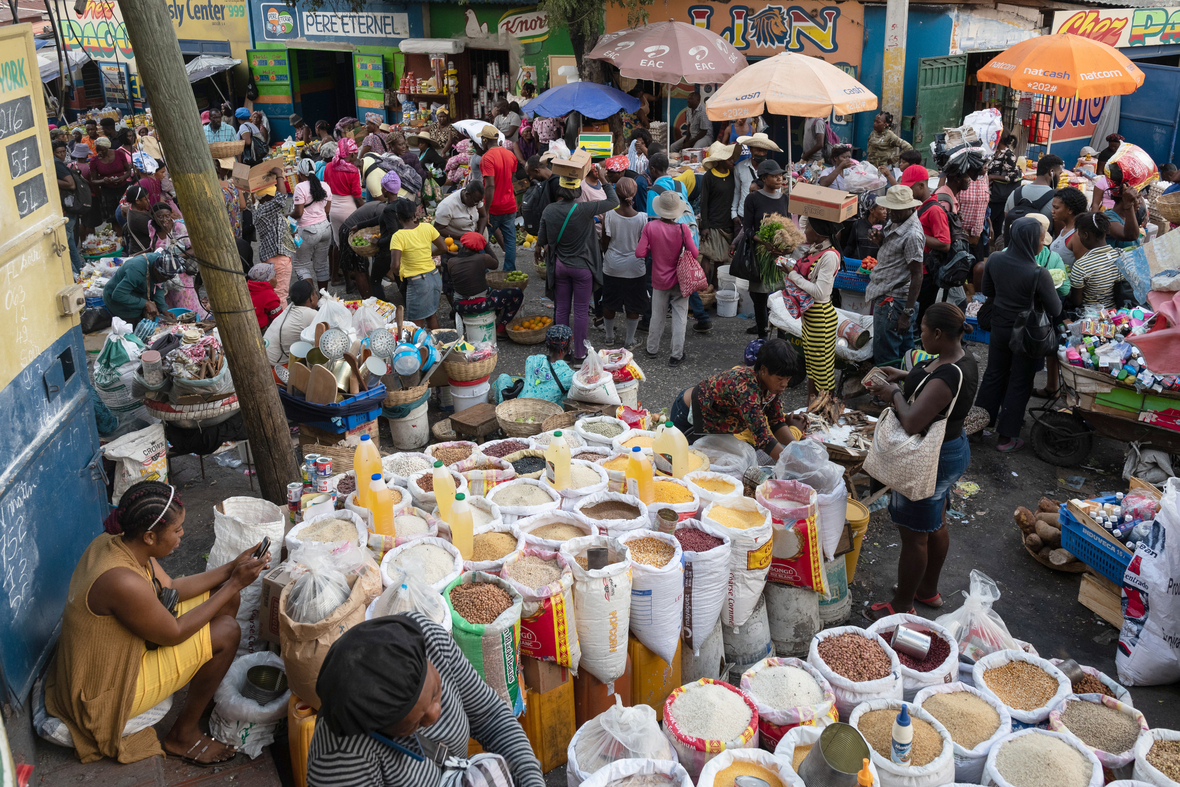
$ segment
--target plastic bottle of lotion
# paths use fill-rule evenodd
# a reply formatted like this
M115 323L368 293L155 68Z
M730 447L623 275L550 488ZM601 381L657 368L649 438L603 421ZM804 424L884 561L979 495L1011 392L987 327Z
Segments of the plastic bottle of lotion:
M912 754L913 729L907 706L903 704L902 709L898 714L893 725L892 732L891 761L896 764L907 766L911 764Z

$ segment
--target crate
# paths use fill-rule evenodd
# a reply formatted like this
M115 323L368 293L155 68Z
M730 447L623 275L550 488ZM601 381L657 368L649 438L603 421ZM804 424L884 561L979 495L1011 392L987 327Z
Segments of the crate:
M379 405L377 409L363 413L344 416L333 416L331 420L323 421L310 421L305 424L321 430L338 434L344 434L366 423L373 421L381 415L382 409Z
M855 259L845 256L843 259L843 266L844 272L851 273L857 273L862 265L863 260L859 259Z
M1061 528L1062 547L1074 555L1098 574L1120 587L1123 583L1123 576L1132 557L1132 553L1115 544L1114 540L1098 535L1088 526L1079 521L1068 509L1064 503L1059 510L1059 521ZM1095 498L1104 503L1112 503L1117 500L1112 496L1105 498Z
M840 307L842 310L868 316L872 313L872 305L865 296L863 291L840 289L841 302Z
M990 332L981 329L978 324L978 319L975 317L966 317L965 334L965 341L983 344L988 344L990 341Z
M849 290L861 293L865 292L870 279L865 275L855 273L841 272L837 272L834 282L834 287L843 290Z

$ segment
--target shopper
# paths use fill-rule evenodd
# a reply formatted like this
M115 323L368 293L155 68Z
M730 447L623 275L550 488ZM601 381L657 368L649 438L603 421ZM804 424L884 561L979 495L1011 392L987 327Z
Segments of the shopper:
M82 211L73 172L66 163L69 144L59 138L51 144L54 158L55 174L61 198L62 212L66 219L65 231L70 254L72 270L76 274L80 272L84 264L76 238L78 218Z
M282 311L282 306L274 288L276 275L274 265L267 263L256 263L247 274L247 280L248 289L260 329L265 332L271 323Z
M285 200L276 199L279 187L286 193L286 180L283 176L281 167L277 166L270 171L276 178L277 184L265 188L255 193L258 203L253 213L258 240L258 252L260 261L275 265L276 281L275 290L281 303L286 301L292 275L292 260L296 251L285 209Z
M758 275L758 266L754 259L756 236L765 217L771 214L789 216L788 199L782 188L785 172L774 159L766 159L758 166L757 175L762 184L760 189L746 195L743 211L743 232L745 240L744 249L746 270L750 272L749 289L755 312L755 324L745 332L765 339L768 335L769 316L767 304L770 293L781 287L780 281L763 281Z
M714 142L702 164L706 171L700 182L700 202L701 264L707 277L713 279L713 272L718 266L729 264L729 248L733 241L733 225L731 213L735 195L736 179L732 168L740 152L738 145Z
M752 184L758 179L757 169L772 151L782 153L781 148L764 133L756 133L750 136L738 137L737 144L745 146L749 152L749 158L740 159L734 168L735 176L734 200L731 211L735 235L741 231L746 197L750 193Z
M232 170L234 162L232 158L215 159L215 163L220 186L231 228L236 239L241 239L243 232L242 218L246 205L245 196L232 179Z
M315 162L310 159L302 159L298 166L298 183L294 192L292 217L297 220L297 230L302 240L296 252L294 268L299 278L313 279L321 289L328 287L330 282L329 255L333 234L330 219L332 192L315 174Z
M132 255L137 255L153 250L152 234L151 230L152 206L147 190L136 183L127 188L125 195L125 207L122 212L124 219L124 253Z
M424 322L429 330L436 330L439 326L437 315L441 294L441 277L436 268L433 258L434 254L443 254L446 250L445 243L433 225L425 221L420 223L416 219L417 206L408 199L399 199L394 204L394 211L400 226L389 242L392 274L404 284L405 319L418 323Z
M272 366L287 363L290 347L301 339L301 333L308 326L314 324L318 313L319 295L314 283L306 279L299 279L288 288L290 301L282 313L272 320L264 335L267 345L266 349L268 361Z
M988 178L990 182L989 207L991 211L990 222L992 240L1001 244L1005 223L1005 209L1008 198L1023 181L1022 171L1017 167L1017 158L1014 147L1017 143L1017 136L1010 134L1000 136L993 157L988 169Z
M824 117L807 118L804 123L801 161L808 162L829 160L832 145L828 140L828 126L827 121Z
M517 159L518 165L517 173L520 179L527 177L525 173L525 167L529 158L540 153L540 145L531 122L526 118L520 121L517 140L511 143L511 148Z
M706 106L702 103L700 94L694 91L688 95L686 114L686 129L682 135L670 145L670 151L677 152L689 148L707 148L713 143L712 125L706 113Z
M1014 221L1010 228L1011 242L1005 250L991 254L984 271L982 294L992 302L990 336L987 369L980 387L979 405L988 412L991 424L995 424L1000 438L996 448L1003 453L1018 450L1024 445L1019 437L1027 404L1041 359L1013 351L1010 345L1018 316L1035 308L1043 310L1053 324L1061 314L1061 302L1048 270L1039 266L1036 259L1043 246L1044 230L1041 224L1028 216Z
M340 250L340 270L346 276L352 275L361 298L375 297L388 302L383 282L390 269L391 260L388 242L401 226L392 207L399 189L399 177L396 172L385 172L382 178L382 196L377 200L369 202L356 209L342 225L335 243ZM379 238L373 242L377 249L371 262L355 252L349 240L351 234L358 229L380 227Z
M339 238L341 226L354 211L363 204L360 172L356 164L357 148L355 141L346 136L338 141L333 159L325 166L322 181L331 195L330 220L334 237ZM334 251L330 250L329 267L330 283L337 283L337 268L340 255L340 247Z
M921 204L908 186L900 185L890 188L885 197L876 202L888 211L889 222L882 231L874 231L871 237L878 243L877 265L872 272L865 296L873 308L874 361L879 367L895 363L913 347L912 321L922 280L923 249L926 238L914 209Z
M482 177L486 195L491 195L489 209L489 229L496 233L504 253L503 271L516 271L516 239L515 222L517 207L513 184L517 163L515 155L499 145L499 132L495 126L485 125L480 132L476 147L481 153L479 168Z
M695 257L699 255L698 248L686 226L677 222L688 207L679 194L673 191L667 191L655 198L653 206L659 220L648 222L643 229L635 253L641 259L651 254L652 283L651 323L647 340L646 353L649 358L657 357L667 312L671 308L671 355L668 366L678 367L685 361L684 338L687 323L688 299L682 295L677 276L677 264L683 249Z
M802 313L802 339L806 369L809 380L809 401L821 391L835 391L835 353L838 319L831 297L835 277L842 264L842 255L834 246L844 226L838 223L810 217L806 221L805 238L810 247L809 251L787 274L787 278L811 297L814 303Z
M91 185L96 188L101 200L101 216L104 221L113 222L115 218L115 212L120 200L133 178L133 171L131 155L122 149L113 149L111 139L101 136L95 143L98 153L90 160Z
M522 124L522 116L517 112L512 110L508 101L501 97L494 106L493 124L500 133L504 135L505 140L510 147L518 140L518 134Z
M894 118L892 114L887 112L879 112L874 118L872 129L868 138L866 160L879 170L890 168L896 165L902 152L913 149L911 144L900 137L893 129Z
M649 187L649 182L646 176L631 168L629 157L625 154L621 154L607 159L603 163L606 170L608 181L616 185L623 178L629 178L635 183L636 191L633 201L633 206L640 212L646 215L647 195Z
M1122 278L1117 265L1119 251L1107 242L1111 223L1106 215L1099 213L1083 213L1075 219L1075 233L1068 242L1076 260L1070 270L1071 295L1070 300L1074 306L1092 306L1100 308L1108 308L1114 305L1114 285Z
M378 113L367 113L365 117L365 128L366 134L362 140L358 158L362 160L366 154L371 152L379 156L388 152L385 139L380 132L383 121Z
M1072 268L1075 258L1069 241L1076 232L1075 223L1078 216L1085 212L1087 204L1084 194L1074 186L1058 190L1052 202L1052 212L1053 230L1057 232L1051 245L1051 250L1060 256L1068 273Z
M843 252L844 256L854 260L862 260L868 257L876 257L878 249L878 244L872 240L872 230L882 228L888 219L887 211L878 201L876 194L870 192L864 196L864 211L854 224L852 229L849 233Z
M1005 218L1003 228L1005 233L1014 219L1037 210L1052 219L1052 199L1057 189L1057 184L1064 167L1064 162L1060 157L1053 154L1047 154L1038 160L1035 180L1030 183L1018 185L1007 198L1004 208Z
M629 349L634 345L640 316L650 307L648 290L644 283L645 263L635 255L640 236L648 222L647 214L636 211L634 204L637 197L637 189L634 179L623 177L615 181L615 190L620 204L618 209L603 214L603 278L601 302L606 334L605 343L610 346L616 343L615 322L618 311L625 311L626 325L622 346Z
M514 319L523 303L524 291L517 287L489 288L486 278L487 271L498 269L499 263L494 256L486 252L487 240L483 235L475 232L467 232L460 237L460 251L454 255L448 255L446 266L455 297L454 304L455 311L463 317L495 311L497 315L497 334L505 336L508 324Z
M919 435L938 419L945 416L947 424L938 463L934 494L924 500L910 500L897 491L891 491L888 506L891 519L898 528L901 543L896 586L891 601L872 604L863 614L870 622L895 613L914 613L913 601L937 608L944 604L937 585L949 548L949 540L945 512L951 489L970 464L970 447L962 426L973 404L978 386L978 369L974 357L962 348L965 317L957 306L941 301L928 309L921 327L922 346L936 358L918 362L910 372L890 368L884 369L888 382L869 385L872 393L892 406L899 423L908 435Z
M829 166L822 170L818 183L821 186L842 190L846 190L846 186L843 173L854 165L851 153L851 146L845 145L837 145L830 148L830 154L827 159Z

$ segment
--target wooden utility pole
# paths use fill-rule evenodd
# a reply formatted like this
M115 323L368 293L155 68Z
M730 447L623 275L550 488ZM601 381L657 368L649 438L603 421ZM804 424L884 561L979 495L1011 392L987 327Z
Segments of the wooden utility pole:
M286 418L266 355L219 184L177 40L165 3L154 0L119 0L139 69L139 75L151 100L153 118L167 162L218 327L239 400L259 478L262 496L282 506L286 484L299 478Z

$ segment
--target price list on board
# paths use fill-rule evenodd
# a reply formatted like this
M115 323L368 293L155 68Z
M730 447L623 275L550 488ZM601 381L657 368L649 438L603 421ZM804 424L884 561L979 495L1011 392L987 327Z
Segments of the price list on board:
M50 203L52 192L48 181L52 173L47 169L53 163L47 152L41 150L41 138L31 85L26 75L28 70L23 58L9 63L0 62L0 147L5 157L3 168L12 196L12 205L4 205L4 215L0 220L24 220Z

